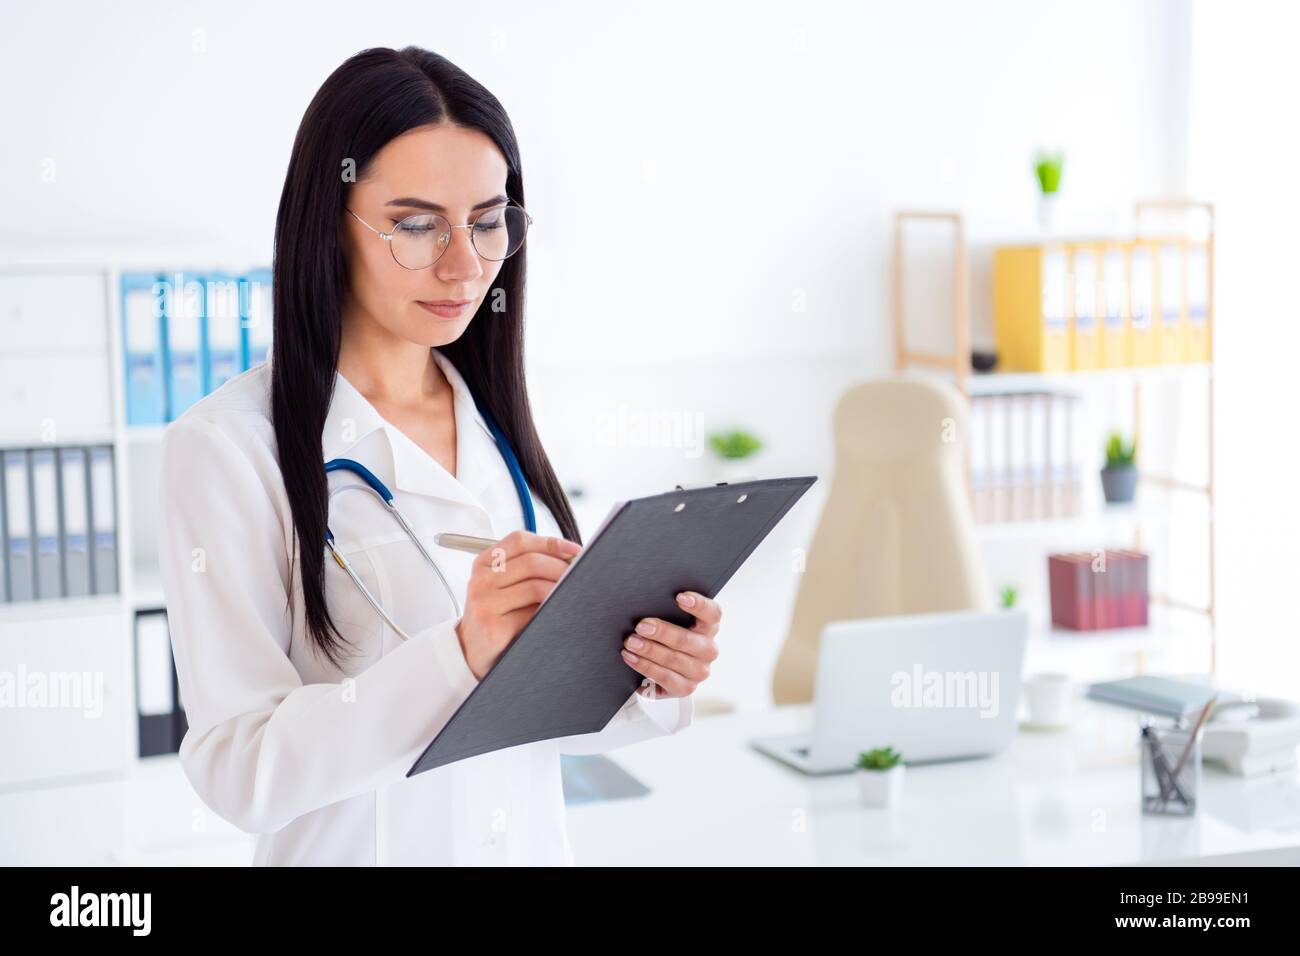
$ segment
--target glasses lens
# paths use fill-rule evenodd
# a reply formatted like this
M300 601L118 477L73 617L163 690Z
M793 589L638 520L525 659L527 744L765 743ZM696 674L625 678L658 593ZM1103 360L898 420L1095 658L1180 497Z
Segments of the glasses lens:
M405 218L394 227L391 245L393 254L398 263L406 268L415 270L429 267L447 246L450 235L450 224L441 216L434 214L421 214Z
M504 206L484 211L476 220L472 232L473 243L480 256L491 261L503 260L514 254L523 245L528 226L527 214L519 206Z

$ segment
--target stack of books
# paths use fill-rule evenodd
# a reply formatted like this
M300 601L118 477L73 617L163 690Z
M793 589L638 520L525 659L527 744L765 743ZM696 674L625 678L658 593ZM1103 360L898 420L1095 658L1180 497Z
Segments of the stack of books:
M1146 626L1149 622L1149 563L1147 554L1132 550L1100 550L1092 552L1053 554L1048 557L1049 586L1052 622L1055 626L1079 631Z

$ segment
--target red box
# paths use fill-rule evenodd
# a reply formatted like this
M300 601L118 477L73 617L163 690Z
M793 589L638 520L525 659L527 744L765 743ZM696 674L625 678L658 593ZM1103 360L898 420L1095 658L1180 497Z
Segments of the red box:
M1127 549L1048 555L1049 587L1052 623L1056 626L1076 630L1094 630L1121 627L1147 626L1149 619L1149 561L1145 553Z

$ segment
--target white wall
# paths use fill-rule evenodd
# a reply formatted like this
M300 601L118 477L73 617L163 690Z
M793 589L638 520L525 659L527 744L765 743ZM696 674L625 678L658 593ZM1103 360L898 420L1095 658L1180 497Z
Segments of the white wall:
M1292 171L1300 151L1300 129L1295 122L1295 94L1300 88L1300 64L1295 53L1300 34L1300 10L1293 4L1253 2L1228 5L1198 1L1195 12L1189 178L1192 190L1217 202L1215 350L1217 358L1216 467L1220 628L1224 675L1258 690L1300 698L1300 605L1295 598L1300 567L1300 507L1297 496L1300 468L1294 413L1285 403L1295 396L1296 355L1300 353L1300 309L1295 286L1296 263L1300 260L1300 195Z
M745 425L769 441L763 474L830 474L829 413L843 386L889 367L887 256L892 212L902 206L964 211L976 239L1020 235L1033 228L1035 188L1029 158L1039 145L1060 145L1068 153L1062 226L1072 229L1124 229L1135 197L1182 192L1185 170L1187 17L1177 2L1023 0L842 3L677 3L649 4L218 3L6 4L0 25L0 59L9 86L0 106L6 146L0 153L0 241L204 241L267 260L287 155L301 114L321 80L347 56L366 46L421 44L448 56L494 90L509 111L522 141L532 233L529 307L534 401L549 449L567 484L586 484L598 501L708 479L704 461L680 440L637 447L635 433L601 431L604 422L658 412L693 428ZM808 495L778 539L734 582L733 594L772 575L776 584L728 607L728 635L738 648L715 672L714 689L748 703L760 703L794 595L788 552L810 535L825 485ZM620 243L604 230L614 205L625 211Z

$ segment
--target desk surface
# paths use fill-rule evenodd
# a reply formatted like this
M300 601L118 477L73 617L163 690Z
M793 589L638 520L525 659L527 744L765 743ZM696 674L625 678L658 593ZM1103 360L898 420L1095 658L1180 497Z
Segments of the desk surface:
M1201 806L1187 819L1145 816L1140 812L1136 714L1077 700L1073 727L1059 734L1018 730L1008 751L990 758L908 767L901 806L885 810L861 805L853 773L810 778L750 748L752 737L806 731L812 718L809 705L781 707L762 712L702 717L676 736L652 739L607 754L652 788L647 796L573 806L568 811L570 839L579 865L1122 865L1177 862L1300 863L1300 778L1293 772L1247 781L1205 765Z

